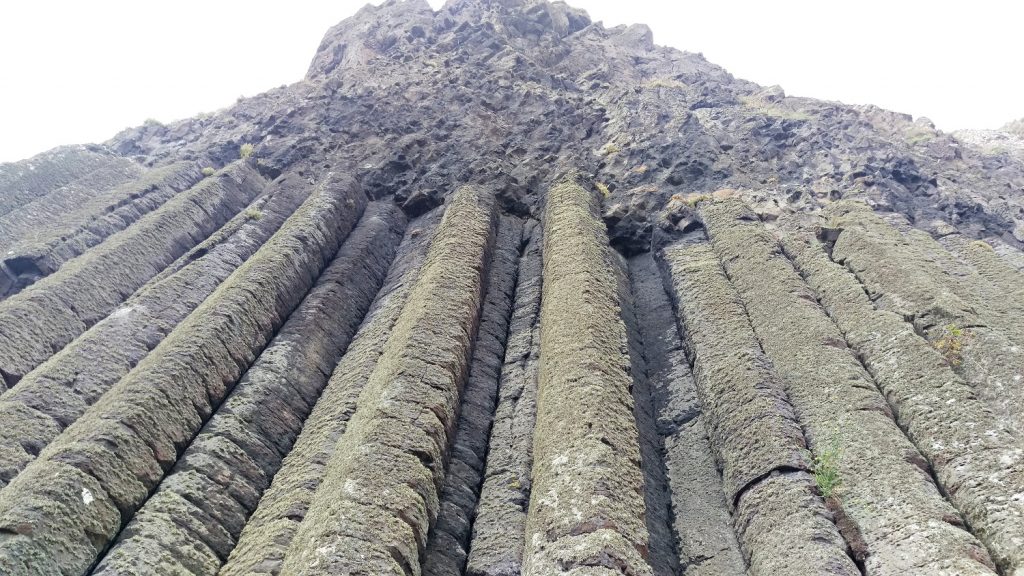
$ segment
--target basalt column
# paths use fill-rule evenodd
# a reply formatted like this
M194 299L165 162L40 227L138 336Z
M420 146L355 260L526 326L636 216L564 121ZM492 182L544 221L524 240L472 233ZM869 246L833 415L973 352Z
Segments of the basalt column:
M140 507L184 449L312 285L342 241L365 204L365 197L353 179L332 173L321 181L316 191L257 253L244 264L208 299L167 337L152 353L51 444L0 493L0 574L80 576Z
M544 281L541 320L541 349L534 449L533 484L526 525L526 545L522 573L527 576L563 574L654 574L647 562L648 534L645 524L644 483L637 429L634 419L626 328L620 316L619 286L596 194L567 179L551 188L547 194L544 221Z
M265 182L250 166L240 163L178 195L125 230L116 234L44 279L0 303L0 375L7 387L11 387L30 371L106 316L137 289L185 252L204 240L240 211L262 191Z
M643 350L652 397L656 429L661 441L671 501L672 522L683 572L687 576L730 576L744 573L745 568L723 489L721 475L716 467L693 377L675 319L673 308L654 256L648 253L629 259L629 270L638 322L643 341Z
M389 202L370 204L360 222L302 302L179 460L176 466L127 527L93 574L97 576L127 576L186 571L197 576L214 576L234 546L240 531L293 443L335 364L348 344L384 278L405 223L399 209Z
M526 242L519 262L517 282L508 337L498 390L497 405L487 447L486 467L472 528L472 535L466 569L467 576L518 576L521 572L528 502L530 497L533 436L536 414L537 372L540 346L539 325L542 284L542 228L536 220L530 220L523 231Z
M4 486L52 441L143 359L232 273L258 250L307 197L311 189L305 177L297 173L288 173L278 178L244 212L261 214L257 219L242 212L204 241L166 268L108 316L27 375L8 393L0 397L0 420L12 424L0 428L0 487Z
M737 536L752 576L778 576L835 575L856 576L860 574L821 496L815 492L811 460L800 424L777 375L754 336L741 298L728 280L712 248L705 242L673 244L662 251L669 282L688 348L711 444L723 473L723 487L734 518Z
M986 544L994 560L1008 575L1024 564L1020 543L1024 541L1024 504L1019 496L1024 490L1024 462L1020 440L966 382L955 373L941 354L898 313L878 307L855 276L845 266L835 263L811 231L788 220L780 232L783 247L826 311L868 370L894 410L898 422L931 466L939 484L982 542Z
M448 200L444 219L430 249L420 277L361 396L358 410L353 416L285 558L282 574L310 576L328 574L419 574L429 528L437 517L445 466L478 323L496 217L494 196L481 188L469 186L461 188Z
M420 273L427 250L436 231L443 209L439 208L410 222L382 287L348 349L332 373L326 387L303 425L302 431L255 511L249 518L228 561L218 574L222 576L236 576L256 574L279 574L287 551L318 487L323 481L327 466L356 409L359 396L378 361L389 336Z
M480 323L452 450L452 454L442 493L440 513L430 535L423 573L428 576L461 576L465 567L472 520L477 503L484 470L491 424L493 420L513 301L523 226L521 219L503 216L499 224Z
M962 525L954 508L942 496L931 479L927 463L895 423L889 408L874 381L846 345L843 335L818 304L814 296L755 213L738 199L701 202L700 212L714 248L744 303L756 336L776 369L804 428L812 453L835 473L841 485L823 484L818 487L840 519L840 529L869 575L927 575L951 570L960 575L993 576L994 567L983 546Z

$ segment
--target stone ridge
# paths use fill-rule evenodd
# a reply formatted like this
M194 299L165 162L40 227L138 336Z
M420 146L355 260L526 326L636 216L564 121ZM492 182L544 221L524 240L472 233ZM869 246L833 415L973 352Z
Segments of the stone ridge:
M384 284L345 354L334 369L325 389L302 427L302 431L239 537L238 543L220 573L226 576L238 574L278 574L285 555L300 524L307 513L313 496L324 478L328 463L356 408L361 392L378 361L392 329L420 273L427 250L441 216L439 209L410 222Z
M75 421L145 357L231 274L272 236L309 194L308 186L294 174L278 179L250 205L250 210L258 210L263 217L254 219L243 213L237 215L223 227L150 281L107 317L30 373L0 399L0 415L13 426L0 429L0 484L6 484L62 431Z
M11 536L0 540L0 567L10 573L79 574L87 570L121 528L122 520L134 514L176 459L179 449L187 444L301 298L352 225L366 199L353 181L332 174L266 244L233 274L159 346L49 446L0 493L0 527ZM33 526L27 533L18 527Z
M541 314L539 382L533 452L532 490L526 523L526 537L522 571L524 575L621 573L638 576L654 574L647 562L649 536L643 521L645 512L641 458L630 390L632 385L625 327L618 313L621 304L611 254L599 216L597 194L571 181L563 181L548 190L544 219L544 283ZM571 410L573 418L564 417Z
M125 567L139 571L141 561L155 573L178 571L214 576L235 544L242 527L280 465L281 458L290 451L296 432L327 382L330 370L342 355L382 283L404 225L404 218L394 205L372 204L304 299L181 456L177 464L118 537L118 541L92 574L121 574Z
M52 211L31 213L21 210L4 216L0 236L0 252L3 256L1 266L8 277L16 280L6 291L13 292L59 269L63 264L132 224L146 214L158 208L177 194L193 186L203 178L198 166L188 162L181 162L149 171L143 178L101 193L86 201L78 208L62 216L59 223L54 224Z
M823 310L770 233L742 201L729 199L720 202L702 203L700 212L713 246L733 284L746 302L746 310L759 342L780 375L785 390L801 420L811 451L819 461L832 451L842 455L836 470L843 479L842 497L826 500L841 521L837 524L858 559L869 572L916 569L963 574L992 575L995 567L981 544L955 518L959 513L944 499L930 477L919 473L924 459L898 427L876 383L853 354L840 331ZM920 527L909 535L902 528L909 521ZM907 539L918 541L907 546Z
M324 479L319 487L285 557L282 575L311 575L325 573L420 574L420 558L426 547L428 530L438 516L441 484L470 359L471 345L477 331L486 270L496 225L495 198L485 190L469 186L460 188L451 198L418 278L360 398L360 409L355 412L331 459Z
M1010 136L947 135L924 120L882 110L798 98L733 77L701 56L658 46L645 25L606 27L566 4L541 0L452 0L436 12L423 0L390 0L364 9L328 31L304 78L201 117L128 129L103 145L62 147L0 168L0 569L3 576L305 576L344 575L459 576L586 575L715 576L1018 576L1024 572L1024 163Z
M91 326L106 316L137 289L180 255L206 238L248 204L262 190L263 180L250 166L240 163L223 171L220 176L203 182L149 214L133 226L75 260L54 274L12 297L0 302L0 340L8 344L0 349L0 374L8 388Z

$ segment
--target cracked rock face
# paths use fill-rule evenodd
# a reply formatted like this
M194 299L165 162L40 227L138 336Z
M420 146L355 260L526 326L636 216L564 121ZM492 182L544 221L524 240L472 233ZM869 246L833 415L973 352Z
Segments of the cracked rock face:
M303 79L201 117L128 129L101 145L60 147L0 170L0 574L62 576L394 574L440 576L1024 575L1024 161L1020 120L999 131L941 133L928 121L871 107L816 101L737 79L701 56L658 46L644 25L605 28L569 5L538 0L453 0L435 12L423 0L393 1L361 11L328 31Z

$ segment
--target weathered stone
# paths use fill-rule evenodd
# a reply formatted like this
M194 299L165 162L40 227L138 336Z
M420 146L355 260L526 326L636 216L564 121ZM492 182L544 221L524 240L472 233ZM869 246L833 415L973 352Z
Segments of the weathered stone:
M0 486L5 485L64 429L76 420L119 380L133 368L181 321L215 290L233 271L260 248L307 197L311 188L303 177L292 173L280 178L250 205L247 211L258 211L262 216L257 220L243 213L237 215L223 227L161 272L110 315L27 375L0 400L0 417L14 425L0 428Z
M548 189L544 220L544 279L541 318L541 348L531 496L526 523L526 538L522 574L527 575L569 574L592 568L605 568L637 575L653 573L647 562L648 534L644 523L643 474L633 407L626 329L619 315L619 286L596 195L568 179Z
M756 214L739 199L702 203L700 212L716 253L741 297L759 342L776 369L801 422L812 453L819 459L832 459L818 474L837 473L839 486L818 486L846 518L839 529L862 563L866 574L930 574L950 572L966 575L994 575L994 567L983 546L959 523L957 511L944 499L932 481L926 462L895 423L889 407L873 380L847 346L844 336L817 303L815 295L799 276L772 235L761 225Z
M671 502L672 526L684 572L688 576L724 576L743 573L745 568L734 531L720 476L700 413L701 408L694 382L679 333L671 303L655 260L651 254L643 254L629 259L629 272L651 393L657 433L660 437Z
M128 229L112 237L43 280L0 303L0 375L9 388L26 374L111 312L132 293L183 253L202 241L229 220L261 191L264 182L253 169L244 164L239 164L175 197Z
M211 413L302 298L365 206L365 197L352 180L330 173L306 202L257 253L231 275L220 288L170 334L159 346L38 456L19 476L0 492L0 531L9 532L26 526L28 533L0 540L0 568L13 574L47 574L42 563L15 573L12 568L26 555L57 560L62 575L76 576L84 572L141 505ZM85 499L81 481L62 486L60 491L52 494L43 479L69 467L96 485ZM73 523L62 510L81 500L86 502ZM74 556L63 558L63 549L76 549ZM109 514L111 507L121 513L115 517ZM32 511L45 506L41 513Z
M812 464L799 423L778 377L756 340L739 295L726 277L713 250L706 243L670 245L662 253L681 328L686 339L710 440L723 472L723 484L728 504L733 508L737 537L752 574L843 574L853 576L860 573L846 551L846 546L821 497L813 490Z
M530 494L534 428L536 415L537 373L540 348L539 323L542 287L542 229L537 221L527 221L524 234L527 239L519 264L514 302L498 390L497 404L487 450L486 466L472 529L472 535L466 567L467 576L517 576L521 573L523 551L525 544L525 525Z
M294 442L302 424L327 381L328 375L348 344L384 278L406 222L394 205L371 204L340 250L302 302L182 456L174 470L161 482L160 487L124 530L116 543L92 574L118 576L148 574L135 566L135 558L142 557L159 564L163 572L185 571L214 576L234 546L239 533ZM217 439L235 444L244 465L218 458ZM204 557L203 568L188 565L196 560L179 555L181 547L193 548ZM249 469L257 472L249 476L223 476L221 470ZM168 542L165 519L175 518L174 532L180 536ZM242 484L256 497L238 500L230 494L239 491ZM202 484L202 490L193 490L189 478ZM227 511L235 512L227 520L216 516ZM197 507L182 508L182 499ZM203 503L213 504L204 510Z
M504 217L500 220L488 276L481 317L465 389L451 456L441 495L440 513L429 536L423 568L425 576L463 576L468 554L471 524L478 501L484 470L491 425L493 421L512 308L523 228L523 222L516 218Z
M895 312L876 307L854 275L830 259L824 248L807 231L785 221L781 236L785 250L822 305L871 374L893 408L898 422L933 468L939 484L1002 569L1021 566L1020 544L1024 539L1024 509L1018 496L1024 489L1024 455L1020 441L978 396L975 391L955 374L937 351L915 332L913 325Z
M442 213L435 211L410 222L384 284L351 344L332 374L325 389L304 424L302 431L239 538L236 547L220 573L224 576L255 574L279 574L285 554L300 524L307 513L314 494L324 477L327 465L340 437L344 434L364 386L377 363L389 335L419 274L428 247Z
M78 208L55 221L53 212L35 213L33 218L19 210L0 218L0 265L9 276L17 280L5 289L0 291L0 298L54 272L67 261L83 253L112 235L128 227L146 214L158 208L175 195L195 185L203 176L198 166L190 162L182 162L152 170L142 178L100 193L84 202Z
M360 398L359 406L334 452L326 474L285 558L282 574L296 575L332 573L421 574L420 564L430 526L437 517L446 457L456 422L457 409L468 368L472 342L477 329L488 258L493 238L496 218L494 196L478 187L462 187L451 197L419 277Z

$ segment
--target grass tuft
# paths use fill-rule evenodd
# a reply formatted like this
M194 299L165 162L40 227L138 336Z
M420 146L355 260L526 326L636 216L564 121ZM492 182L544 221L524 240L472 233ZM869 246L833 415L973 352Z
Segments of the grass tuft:
M933 347L940 352L943 357L950 366L957 367L963 363L962 352L967 341L971 338L971 334L967 329L959 327L955 324L949 324L943 327L941 336L932 343Z
M842 481L840 477L838 467L841 456L841 446L838 436L825 446L814 459L814 478L817 486L825 500L836 496L842 485Z

